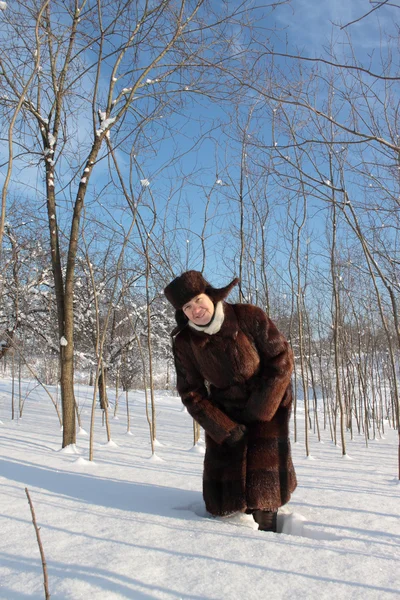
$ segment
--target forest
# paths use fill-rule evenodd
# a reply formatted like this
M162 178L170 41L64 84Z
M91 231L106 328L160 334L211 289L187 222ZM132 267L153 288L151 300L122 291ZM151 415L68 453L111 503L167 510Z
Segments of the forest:
M26 398L21 391L21 378L30 377L48 393L62 425L62 447L75 444L81 411L73 389L77 383L93 385L93 407L99 402L108 428L110 412L116 416L119 402L108 402L107 389L122 404L128 390L146 390L146 411L151 439L156 441L156 390L175 389L170 333L174 326L174 315L162 292L171 279L187 269L199 270L215 285L224 285L236 275L241 283L229 300L260 305L287 337L296 355L294 437L301 427L308 456L311 437L318 439L323 428L346 455L346 440L360 433L367 443L383 434L386 425L400 431L399 371L400 349L400 150L398 5L374 1L353 20L332 23L322 44L299 44L284 23L293 16L291 3L281 0L268 4L203 0L15 0L0 3L0 175L1 187L0 252L0 373L13 379L13 393L7 409L12 420L22 415ZM48 389L58 383L59 399Z

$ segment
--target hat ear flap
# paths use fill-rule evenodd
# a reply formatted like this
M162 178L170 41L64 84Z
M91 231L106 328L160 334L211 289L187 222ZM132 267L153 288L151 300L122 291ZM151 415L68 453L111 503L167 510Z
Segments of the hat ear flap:
M184 313L182 309L177 309L175 312L175 319L177 323L177 325L181 327L187 324L188 323L188 319Z
M173 330L171 333L172 337L176 336L187 324L189 320L184 313L182 309L177 309L175 312L175 318L177 325Z
M215 304L220 301L225 299L229 294L232 289L239 283L239 279L235 278L231 283L226 286L222 288L214 288L210 286L206 288L204 293L208 295L212 300Z

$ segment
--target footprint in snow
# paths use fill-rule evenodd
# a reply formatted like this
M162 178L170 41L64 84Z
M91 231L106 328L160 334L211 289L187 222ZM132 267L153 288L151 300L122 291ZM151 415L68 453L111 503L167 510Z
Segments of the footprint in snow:
M319 540L338 540L342 538L332 533L327 532L323 530L310 527L305 517L299 513L293 512L285 512L278 512L277 528L279 533ZM200 517L223 523L227 525L231 525L249 528L254 530L258 530L258 526L254 521L252 515L241 513L235 513L234 515L225 517L215 517L207 512L204 503L198 502L185 507L180 507L176 509L189 511Z

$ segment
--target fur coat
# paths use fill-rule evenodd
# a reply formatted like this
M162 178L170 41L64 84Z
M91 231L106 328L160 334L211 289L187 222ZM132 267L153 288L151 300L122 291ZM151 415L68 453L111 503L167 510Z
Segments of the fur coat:
M185 326L176 335L173 346L177 378L177 388L183 403L191 415L206 431L206 448L203 477L203 495L208 512L214 515L226 515L233 512L252 512L257 509L274 510L288 502L297 484L291 456L288 428L292 401L291 375L293 368L293 354L287 341L261 309L252 305L219 302L216 307L222 317L219 324L204 328ZM240 424L246 425L248 433L242 440L230 446L227 442L238 429Z

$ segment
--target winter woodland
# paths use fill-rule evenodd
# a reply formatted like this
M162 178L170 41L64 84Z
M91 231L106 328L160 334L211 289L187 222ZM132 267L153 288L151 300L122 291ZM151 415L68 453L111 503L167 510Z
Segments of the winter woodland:
M306 0L255 4L243 1L15 0L0 3L0 171L1 193L0 242L0 375L4 383L0 400L1 433L31 415L37 427L52 428L52 445L76 450L86 430L86 457L90 464L105 453L98 441L113 443L113 430L132 432L130 394L134 394L142 411L139 439L157 461L159 440L175 428L161 417L165 404L180 409L175 393L170 333L175 317L161 290L172 278L187 269L198 269L217 287L239 276L241 283L229 299L261 306L290 340L296 359L292 436L299 459L312 458L321 441L332 442L332 461L357 453L365 467L379 440L391 436L380 459L391 465L385 477L400 479L400 417L399 386L400 334L400 236L399 6L385 2L322 3L312 16ZM188 578L176 592L114 596L137 598L223 598L204 586L198 594L183 593ZM201 432L187 415L181 415L188 446L201 446ZM393 597L396 581L385 587L381 581L363 597ZM393 480L388 495L399 493ZM284 586L275 592L278 599L286 592ZM38 431L30 442L40 444Z

